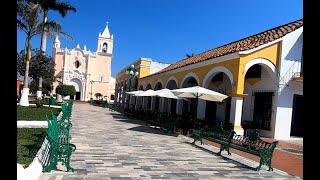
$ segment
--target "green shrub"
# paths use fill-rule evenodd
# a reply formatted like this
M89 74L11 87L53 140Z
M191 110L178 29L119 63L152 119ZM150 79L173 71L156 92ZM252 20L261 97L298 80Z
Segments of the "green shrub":
M46 119L46 115L49 117L51 117L51 111L54 115L58 115L60 113L61 109L59 108L51 108L47 107L39 108L30 106L28 107L21 106L17 106L17 120L36 120L45 121Z
M36 154L40 148L45 138L46 134L46 129L44 128L18 128L17 131L17 163L24 165L24 167L27 167L33 160Z
M76 91L74 86L72 85L58 85L56 88L56 93L61 95L64 96L71 96L76 94Z

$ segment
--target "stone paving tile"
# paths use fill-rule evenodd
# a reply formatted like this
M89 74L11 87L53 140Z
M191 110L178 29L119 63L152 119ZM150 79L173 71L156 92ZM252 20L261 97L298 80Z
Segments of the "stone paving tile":
M77 146L76 152L72 155L71 164L76 171L72 173L68 173L56 171L51 173L45 173L39 178L44 180L51 179L138 179L238 179L259 179L263 178L272 179L292 179L297 178L277 170L270 172L263 170L257 172L252 169L257 165L251 162L244 162L242 158L235 155L230 156L226 155L218 156L214 153L219 149L203 145L191 145L192 139L184 136L177 136L167 135L157 129L146 126L142 121L129 119L116 112L111 112L107 109L86 104L82 104L74 103L73 114L72 142Z

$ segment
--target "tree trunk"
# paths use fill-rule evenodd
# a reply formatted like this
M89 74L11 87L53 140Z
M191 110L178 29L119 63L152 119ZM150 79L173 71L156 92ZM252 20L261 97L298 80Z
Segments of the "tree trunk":
M46 29L47 28L43 27L42 32L41 43L40 41L41 54L42 52L44 56L45 55L46 49L46 44L47 38ZM42 77L39 77L39 81L37 94L37 98L41 98L42 96ZM43 23L46 23L47 21L48 14L48 10L44 10Z
M27 45L26 50L27 48L26 59L25 73L24 78L24 85L21 97L19 103L22 106L29 106L29 102L28 98L29 92L28 83L29 67L30 62L31 58L31 50L30 37L27 37Z

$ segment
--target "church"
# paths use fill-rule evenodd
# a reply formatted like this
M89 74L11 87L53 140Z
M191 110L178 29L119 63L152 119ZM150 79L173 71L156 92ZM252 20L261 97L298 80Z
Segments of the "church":
M96 99L96 94L98 93L102 94L102 98L103 97L109 101L114 97L114 93L115 79L111 75L111 64L113 48L113 35L111 35L107 24L104 31L98 35L97 44L97 48L96 52L90 52L85 45L82 50L79 44L74 49L61 48L61 44L58 35L55 39L53 45L53 58L55 62L55 76L57 77L56 82L53 83L53 94L55 94L55 89L59 84L74 85L76 90L76 95L69 98L74 100L87 101L91 98Z

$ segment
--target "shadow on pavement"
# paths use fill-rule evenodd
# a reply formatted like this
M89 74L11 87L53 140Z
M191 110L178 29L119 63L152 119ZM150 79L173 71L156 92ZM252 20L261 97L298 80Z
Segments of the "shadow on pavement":
M165 133L164 131L157 128L153 128L148 126L142 125L143 126L132 127L134 128L130 128L127 130L142 132L154 134L157 134L166 136L170 136L177 137L177 134L171 133Z
M218 156L224 160L229 161L230 161L235 164L236 164L238 168L244 168L249 169L255 171L256 171L256 169L252 167L247 165L235 160L229 158L224 156L219 155L218 153L214 152L202 147L195 144L193 144L189 142L186 141L182 143L188 144L194 147L202 150L210 154L212 154L216 156Z
M135 124L140 125L145 125L146 123L140 120L135 119L131 119L125 116L121 115L112 115L115 121L119 121L127 123Z

